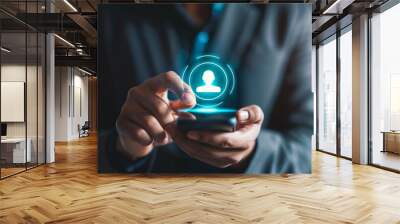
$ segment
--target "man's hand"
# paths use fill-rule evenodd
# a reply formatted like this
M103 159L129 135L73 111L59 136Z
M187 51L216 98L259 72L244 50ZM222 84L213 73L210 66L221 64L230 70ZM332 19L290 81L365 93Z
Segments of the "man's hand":
M257 105L252 105L243 108L238 111L236 115L238 123L235 132L193 131L186 133L181 132L175 126L169 125L167 130L174 140L177 145L190 156L210 165L221 168L238 165L247 158L251 154L255 147L255 143L260 131L264 115L262 110Z
M175 110L193 107L196 103L195 97L190 87L182 81L178 75L174 72L170 71L159 75L146 81L141 85L131 88L128 93L127 98L122 108L116 123L117 131L119 135L117 142L117 149L129 156L133 160L146 156L150 153L154 146L168 144L171 140L170 136L165 132L164 127L170 123L175 121L176 115ZM168 101L167 94L169 90L175 93L180 99L173 101Z

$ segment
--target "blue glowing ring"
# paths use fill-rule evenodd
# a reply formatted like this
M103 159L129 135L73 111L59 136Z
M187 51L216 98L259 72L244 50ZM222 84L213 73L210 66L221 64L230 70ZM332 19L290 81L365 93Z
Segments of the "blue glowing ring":
M227 64L228 69L229 68L231 76L232 76L232 83L231 90L229 94L230 95L232 94L235 87L236 82L235 77L233 70L229 64Z
M216 63L212 62L203 62L201 63L196 65L191 71L188 78L189 84L189 86L193 86L191 84L191 77L193 72L199 67L205 64L210 64L215 66L219 68L223 72L225 79L225 85L223 90L220 94L215 97L211 98L207 98L201 97L197 94L195 92L196 97L197 97L202 100L209 101L215 100L219 98L225 94L228 84L229 81L227 75L225 71L221 66Z
M215 104L209 105L203 105L199 103L197 103L197 105L205 108L211 108L216 107L222 104L224 102L222 101L220 102Z
M213 98L209 99L198 96L195 91L194 93L199 100L208 101L216 100L216 99L220 98L225 95L226 98L228 85L231 85L229 93L230 96L232 94L236 86L236 80L235 75L232 68L229 64L220 65L217 61L220 61L220 57L213 55L202 55L197 57L196 56L196 60L203 61L203 62L203 63L198 64L193 67L193 66L186 65L183 72L182 79L186 82L191 86L191 76L194 70L198 68L200 66L204 64L211 64L216 66L223 71L225 77L226 84L223 91L217 96ZM203 105L198 102L197 105L201 107L208 108L216 107L222 104L224 100L223 99L225 98L223 98L216 102L218 103ZM187 79L186 81L187 74L188 69L191 70L188 81ZM228 79L227 71L230 71L229 72L232 79ZM205 63L204 60L207 60L207 58L211 60L212 61L207 61ZM226 72L225 68L228 68Z
M204 55L196 57L197 60L200 60L198 59L209 57L214 58L219 60L220 58L218 56L212 55Z
M185 80L185 74L189 66L190 65L186 65L186 66L183 72L182 79L184 82Z

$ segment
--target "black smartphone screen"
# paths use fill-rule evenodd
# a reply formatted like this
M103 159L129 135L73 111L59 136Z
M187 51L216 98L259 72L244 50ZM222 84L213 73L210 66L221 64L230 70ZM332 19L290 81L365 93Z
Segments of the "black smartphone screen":
M178 128L184 131L196 130L213 131L231 132L235 130L236 124L236 110L232 109L220 108L193 108L195 109L185 110L180 112L187 115L183 116L180 116L177 122Z

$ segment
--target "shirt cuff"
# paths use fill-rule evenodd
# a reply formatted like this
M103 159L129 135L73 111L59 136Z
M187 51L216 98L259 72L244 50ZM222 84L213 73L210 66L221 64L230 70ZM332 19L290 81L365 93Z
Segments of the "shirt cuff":
M108 156L111 166L119 172L147 172L146 168L147 168L150 161L150 159L153 155L155 150L154 150L148 155L142 158L132 161L128 156L121 152L116 149L116 143L118 136L116 132L114 131L112 139L108 148Z

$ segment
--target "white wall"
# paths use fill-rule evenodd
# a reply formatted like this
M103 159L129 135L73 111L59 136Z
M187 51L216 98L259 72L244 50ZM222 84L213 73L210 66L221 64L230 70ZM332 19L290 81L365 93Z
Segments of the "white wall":
M77 70L73 70L75 71L73 86L74 86L73 91L74 96L73 97L74 101L73 103L74 107L72 109L72 127L71 133L75 138L79 136L78 130L77 128L78 124L83 125L85 121L88 121L88 78L87 76L83 77L81 72L77 74L79 75L75 75Z
M24 114L26 109L27 120L23 122L7 122L7 138L25 138L25 134L29 140L30 138L32 153L32 157L35 163L37 158L39 158L39 163L43 163L44 159L45 141L44 136L45 132L44 128L45 124L44 115L44 75L42 72L42 67L29 65L27 67L23 64L14 63L12 64L3 64L1 67L1 82L24 82L26 85L26 107L22 108ZM1 110L6 110L10 108L1 108ZM36 153L40 153L38 157L36 156ZM6 95L1 97L7 97Z
M56 67L55 108L55 141L67 141L79 138L78 125L83 125L88 119L88 78L81 72L75 68L69 67Z
M25 65L13 64L6 64L1 66L1 81L8 82L23 82L27 83L27 106L28 134L29 138L29 126L36 130L36 122L37 118L36 111L37 104L36 83L36 66L29 66L25 67ZM25 122L8 122L7 133L8 137L25 137ZM28 84L25 79L25 78L26 74L28 79ZM1 108L2 110L6 110L8 108ZM25 73L27 68L27 74Z
M7 65L2 65L1 68L1 81L18 81L25 82L25 74L26 76L25 68L26 70L25 65L11 64ZM25 123L23 122L14 122L10 123L7 123L7 137L25 137ZM1 108L1 110L7 109L5 108ZM29 67L28 70L30 70Z
M68 110L69 106L68 102L69 98L68 94L69 90L70 79L68 71L69 71L67 67L56 67L55 70L55 141L64 141L68 140L69 127L68 124L69 111Z

